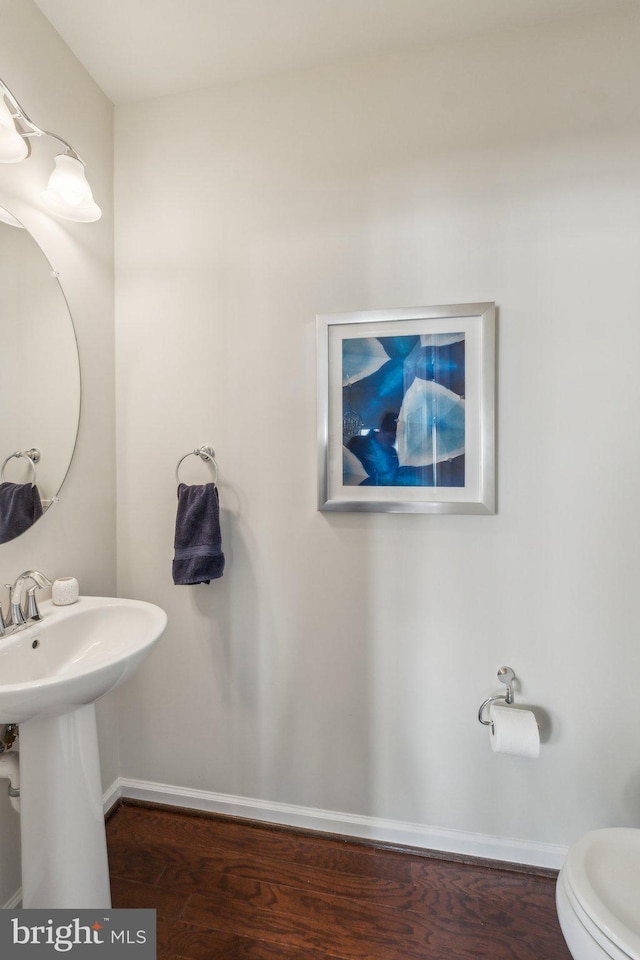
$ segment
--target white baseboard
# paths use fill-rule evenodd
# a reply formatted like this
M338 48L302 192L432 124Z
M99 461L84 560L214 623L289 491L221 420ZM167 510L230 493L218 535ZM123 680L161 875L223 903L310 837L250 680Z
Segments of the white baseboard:
M105 812L120 798L134 799L205 812L225 814L236 817L337 834L345 836L455 854L554 869L560 869L569 848L565 846L439 828L426 825L317 809L155 783L123 778L118 778L105 793L104 802Z
M119 777L117 778L106 791L103 796L103 809L106 816L109 811L120 799L124 795L122 791L122 782Z
M519 840L455 830L449 830L425 825L317 809L148 782L118 777L104 793L103 802L105 814L122 797L212 813L219 813L246 819L308 829L351 837L453 854L554 869L560 869L568 850L566 846ZM21 904L22 892L20 888L1 909L15 909Z

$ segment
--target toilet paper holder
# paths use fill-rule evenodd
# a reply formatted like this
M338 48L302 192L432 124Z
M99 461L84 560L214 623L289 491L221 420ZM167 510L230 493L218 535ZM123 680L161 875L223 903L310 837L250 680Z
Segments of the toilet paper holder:
M485 699L481 705L478 712L478 719L481 724L494 728L492 721L483 717L484 710L492 703L498 701L503 700L510 705L514 703L513 688L513 683L516 678L514 670L508 666L501 666L497 672L497 677L500 682L506 685L506 690L504 694L491 696Z

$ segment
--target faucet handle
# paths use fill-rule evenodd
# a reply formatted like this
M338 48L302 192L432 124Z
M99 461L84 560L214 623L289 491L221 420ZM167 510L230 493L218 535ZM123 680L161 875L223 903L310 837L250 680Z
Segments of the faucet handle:
M3 607L0 601L0 637L4 636L6 632L6 629L12 625L11 616L9 612L5 615ZM5 584L4 586L8 589L9 593L9 598L10 600L11 584Z
M27 598L25 606L24 614L26 621L38 621L42 619L42 617L39 611L36 599L35 592L38 588L37 585L27 590Z
M0 637L4 636L6 632L6 627L9 625L5 617L1 602L0 605Z

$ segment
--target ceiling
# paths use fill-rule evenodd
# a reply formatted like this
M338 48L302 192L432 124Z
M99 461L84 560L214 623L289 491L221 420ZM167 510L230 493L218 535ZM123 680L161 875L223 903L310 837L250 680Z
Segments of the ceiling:
M639 0L35 0L38 6L110 99L118 103L192 91L214 85L331 63L355 56L370 55L412 45L592 13L609 12Z

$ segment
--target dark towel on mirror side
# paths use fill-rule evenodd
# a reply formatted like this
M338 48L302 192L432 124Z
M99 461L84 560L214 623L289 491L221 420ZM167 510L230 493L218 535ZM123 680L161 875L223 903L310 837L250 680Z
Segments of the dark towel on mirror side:
M30 483L23 483L1 482L0 487L0 543L8 542L27 530L43 513L41 500L37 486Z
M201 485L188 485L180 482L177 490L178 500L174 545L175 551L172 570L175 585L188 585L209 582L222 576L224 568L225 560L222 548L219 515L219 499L216 485L212 483Z

